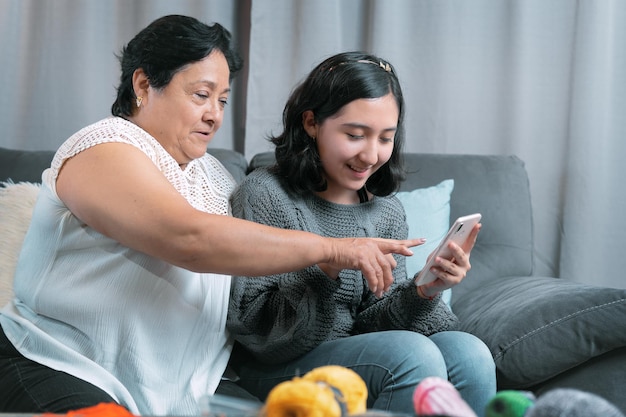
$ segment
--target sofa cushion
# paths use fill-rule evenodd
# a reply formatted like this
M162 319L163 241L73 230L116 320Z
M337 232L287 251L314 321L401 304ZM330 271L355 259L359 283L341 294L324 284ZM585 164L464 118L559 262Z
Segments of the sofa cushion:
M449 227L450 220L450 195L454 187L454 180L448 179L432 187L420 188L410 191L399 192L396 194L405 209L410 238L424 237L427 241L422 245L412 248L414 255L406 258L406 267L408 276L413 276L420 271L425 264L428 257L445 235ZM444 293L444 300L449 304L452 292L447 289Z
M495 281L467 293L453 305L455 312L461 319L462 329L479 337L488 345L493 355L497 368L499 389L526 388L540 383L606 352L626 346L626 290L591 286L561 279L545 277L507 277Z
M430 187L416 189L408 192L400 192L396 194L405 209L409 231L409 238L426 238L426 243L417 247L412 248L414 255L406 259L407 272L411 277L421 270L425 263L429 254L434 250L449 228L450 195L454 187L454 180L445 180L437 185Z
M25 182L15 183L2 183L0 189L0 236L2 236L2 245L0 245L0 307L7 303L12 297L13 278L16 265L24 237L29 227L32 211L40 189L39 184Z

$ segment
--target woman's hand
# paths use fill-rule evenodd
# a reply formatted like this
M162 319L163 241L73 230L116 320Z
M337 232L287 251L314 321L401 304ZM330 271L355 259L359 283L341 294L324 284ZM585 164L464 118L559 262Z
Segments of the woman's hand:
M418 287L418 294L423 298L431 298L435 296L440 292L459 284L465 277L471 268L470 259L470 254L475 244L477 236L482 226L480 223L473 228L464 244L461 247L453 242L448 243L448 247L453 255L452 259L448 260L440 257L435 258L435 266L430 270L438 277L435 281Z
M336 279L341 269L349 269L360 270L367 281L370 289L377 297L381 297L389 288L393 281L393 269L397 266L392 254L399 254L405 256L410 256L414 253L408 248L424 244L424 239L397 240L364 238L347 238L343 239L335 239L333 252L329 262L317 264L331 278Z

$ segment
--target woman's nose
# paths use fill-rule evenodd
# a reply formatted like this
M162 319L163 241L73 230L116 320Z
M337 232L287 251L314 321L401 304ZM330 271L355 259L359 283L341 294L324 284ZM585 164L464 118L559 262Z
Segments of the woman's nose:
M223 112L218 102L209 101L206 105L203 115L203 121L210 123L220 123L223 116Z

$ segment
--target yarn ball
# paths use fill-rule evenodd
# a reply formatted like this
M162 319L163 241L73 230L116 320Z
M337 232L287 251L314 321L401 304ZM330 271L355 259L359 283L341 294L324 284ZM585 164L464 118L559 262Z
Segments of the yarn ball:
M539 396L533 407L529 409L526 417L615 417L624 417L624 414L613 404L598 395L571 388L555 388Z
M100 403L96 405L78 409L69 411L64 414L44 413L39 416L43 417L61 417L59 416L68 417L135 417L132 413L122 406L115 403Z
M453 384L446 379L434 376L430 376L423 379L417 386L412 397L415 414L421 416L437 416L460 417L478 417L472 409L463 399Z
M345 367L334 365L328 365L313 369L302 377L304 379L319 382L324 382L339 390L342 397L346 405L348 414L357 414L366 412L368 391L365 383L361 377L354 371Z
M316 368L301 377L296 377L291 380L280 383L273 388L266 399L263 414L267 417L345 417L349 415L366 413L367 389L366 384L356 372L342 366L330 365Z
M283 382L275 386L270 392L265 402L264 413L267 417L342 417L342 409L331 386L327 384L296 377L292 380Z
M523 417L527 411L535 403L535 397L531 392L512 390L504 390L496 393L496 395L488 402L485 412L485 417Z

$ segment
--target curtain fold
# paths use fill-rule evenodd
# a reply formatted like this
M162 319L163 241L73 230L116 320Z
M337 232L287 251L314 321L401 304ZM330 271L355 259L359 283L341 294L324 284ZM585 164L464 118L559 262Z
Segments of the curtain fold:
M569 135L565 155L565 169L562 173L564 202L563 207L563 224L559 238L561 243L560 273L564 276L573 276L582 281L611 286L616 285L624 287L626 279L619 266L626 249L626 227L621 215L626 212L626 190L624 168L626 152L626 49L624 45L626 38L626 7L624 2L617 1L595 2L581 2L577 15L576 34L574 39L575 51L571 64L572 74L570 105Z
M626 227L619 216L626 211L626 188L621 164L626 160L626 2L621 0L315 0L177 0L88 0L80 1L0 0L0 53L6 65L0 66L0 106L1 146L25 149L53 149L79 128L110 113L119 71L115 54L140 29L155 18L168 13L190 14L208 23L216 21L230 29L246 61L246 68L235 82L224 125L211 146L241 150L248 157L271 148L266 136L280 130L283 107L291 90L319 61L337 52L356 49L370 51L392 62L403 86L407 106L406 121L407 151L434 153L515 154L525 161L530 178L535 228L535 274L557 276L586 283L626 288L618 262L626 249Z
M52 1L34 0L0 0L0 52L4 65L0 66L0 81L2 85L0 123L3 133L0 145L24 149L55 149L70 135L85 125L96 121L110 114L110 107L114 100L119 77L119 65L116 55L135 34L153 20L165 14L188 14L208 23L219 22L231 31L237 43L240 36L238 29L248 30L238 25L238 7L250 2L243 1L199 0L178 0L174 2L167 0L56 0ZM235 122L229 112L215 145L229 148L234 147ZM233 95L237 95L238 79L233 85Z

